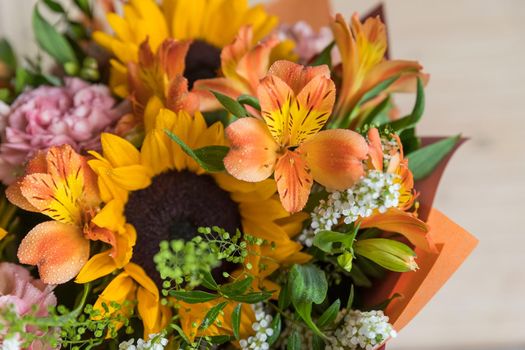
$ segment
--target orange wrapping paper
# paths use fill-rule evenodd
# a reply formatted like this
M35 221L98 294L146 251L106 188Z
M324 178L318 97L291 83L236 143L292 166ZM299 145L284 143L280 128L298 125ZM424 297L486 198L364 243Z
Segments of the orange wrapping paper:
M397 293L403 295L391 302L386 311L395 329L399 331L410 322L446 282L475 248L478 243L477 239L432 206L440 179L450 158L454 152L450 153L439 165L432 175L416 184L416 188L421 192L420 203L421 201L420 217L428 223L430 227L429 235L438 247L439 253L435 254L429 253L416 249L418 264L420 268L417 272L400 274L396 273L389 273L384 280L380 281L371 289L366 297L368 305L375 305ZM268 11L278 16L283 23L294 23L302 20L307 22L315 29L328 25L332 17L330 0L276 0L267 6ZM383 5L379 5L363 16L365 18L378 15L385 21ZM435 142L443 138L423 138L423 145ZM463 143L463 138L456 148Z

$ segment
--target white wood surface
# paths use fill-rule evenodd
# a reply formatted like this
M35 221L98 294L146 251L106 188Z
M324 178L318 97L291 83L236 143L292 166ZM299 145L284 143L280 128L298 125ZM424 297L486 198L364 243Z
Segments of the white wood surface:
M386 4L393 57L420 60L432 77L427 92L427 109L419 131L425 135L450 135L460 133L472 139L456 155L445 175L435 205L463 226L478 236L481 244L468 261L422 312L388 348L394 349L525 349L525 183L525 0L441 0L388 0ZM30 11L33 0L0 0L0 35L8 35L22 53L31 53ZM364 13L376 1L354 0L334 0L337 10L349 15L354 9ZM399 100L405 111L410 108L412 100L406 98Z

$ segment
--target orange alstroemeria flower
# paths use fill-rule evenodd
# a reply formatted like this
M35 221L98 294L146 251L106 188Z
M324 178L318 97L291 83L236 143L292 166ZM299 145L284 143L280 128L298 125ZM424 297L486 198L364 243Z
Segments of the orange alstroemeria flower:
M185 68L185 59L192 41L177 41L173 39L165 39L155 52L152 51L148 39L139 46L138 63L132 62L128 63L128 79L129 95L136 114L144 118L145 126L147 130L151 129L154 119L161 108L167 108L175 112L184 110L192 114L199 108L199 100L198 95L188 91L188 81L183 75Z
M395 232L401 234L407 238L413 245L430 252L435 252L436 248L428 236L429 229L427 224L418 218L415 213L408 211L412 208L417 195L414 190L414 183L413 176L408 166L408 159L404 158L402 143L397 134L390 135L396 143L387 151L388 159L385 159L385 153L382 140L377 128L371 128L367 135L369 143L369 149L368 168L389 173L397 174L400 187L400 191L399 206L389 209L384 213L377 212L368 217L364 218L359 221L360 228L367 228L374 227L389 232Z
M355 132L348 130L321 130L331 114L335 98L335 88L327 66L306 67L287 61L278 61L271 66L267 76L261 82L257 90L257 94L261 105L263 120L252 118L239 119L225 130L231 145L231 149L224 161L227 171L235 177L248 182L259 182L274 174L281 201L285 209L290 212L298 212L305 206L314 180L327 188L343 190L352 186L364 173L362 161L367 157L368 147L364 138Z
M95 223L101 220L106 213L105 209L99 210L100 201L96 181L96 176L87 164L86 159L78 154L68 145L50 148L46 153L40 153L28 164L25 176L9 187L6 193L11 202L26 210L42 213L54 219L37 225L23 239L18 250L18 257L21 263L38 266L41 279L45 284L62 284L74 278L89 259L90 249L89 240L100 240L113 246L116 254L117 237L109 228L99 226Z
M253 43L253 30L252 26L245 26L240 28L238 35L232 43L224 48L221 53L221 68L223 77L199 80L195 82L194 89L195 93L199 94L201 110L207 111L218 109L221 105L210 91L216 91L236 99L242 94L247 94L252 96L256 95L260 80L266 75L270 64L270 58L272 50L280 43L275 35L270 36L263 41L255 45Z
M397 80L388 88L388 92L411 90L416 86L415 80L418 76L427 81L428 75L421 73L422 67L417 61L395 60L384 59L387 49L387 38L385 25L379 17L369 18L362 24L357 13L353 15L351 21L351 27L346 23L342 15L338 14L335 20L331 25L335 40L342 58L342 82L338 100L334 110L334 116L339 119L347 118L364 94L383 81L398 76Z

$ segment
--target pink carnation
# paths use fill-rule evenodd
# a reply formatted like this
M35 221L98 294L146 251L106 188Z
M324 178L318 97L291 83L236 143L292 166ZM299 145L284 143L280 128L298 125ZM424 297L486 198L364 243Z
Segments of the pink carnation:
M31 312L33 307L36 306L37 310L36 316L44 317L48 315L48 307L56 305L57 300L52 291L54 286L46 285L39 280L32 278L28 271L21 266L3 261L0 265L0 311L8 307L14 307L14 311L21 316ZM40 342L34 342L27 350L48 349L52 349L44 345ZM0 332L0 344L2 344L3 337ZM30 328L26 331L32 331Z
M88 149L99 149L100 133L107 130L123 114L115 105L116 101L111 95L107 87L102 85L93 85L76 78L67 78L63 87L42 86L24 93L19 96L8 110L0 107L0 181L8 185L16 178L26 161L33 157L39 150L46 150L53 145L70 144L78 153Z
M330 44L334 39L331 31L329 27L322 27L317 33L308 23L301 21L291 25L283 25L279 27L278 31L282 39L289 39L295 42L295 52L299 57L299 62L302 64L306 64ZM332 57L337 61L339 57Z

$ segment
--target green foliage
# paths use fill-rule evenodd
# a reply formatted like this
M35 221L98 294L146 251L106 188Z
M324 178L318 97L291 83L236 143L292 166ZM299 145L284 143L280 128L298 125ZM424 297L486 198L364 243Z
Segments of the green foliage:
M379 238L374 238L357 241L354 246L355 253L368 259L389 270L397 272L406 272L415 270L417 266L414 259L415 253L412 249L405 244L391 239Z
M301 342L301 338L297 330L294 330L288 339L286 349L289 350L300 350L302 349Z
M425 106L425 99L424 86L422 81L419 77L417 80L417 92L415 104L411 113L403 118L396 120L388 124L388 126L398 133L400 133L405 130L412 128L419 122L423 114Z
M19 315L12 307L2 308L2 322L0 322L0 333L7 339L18 334L22 343L22 348L28 347L33 341L37 340L54 347L61 347L65 349L94 349L101 345L109 338L117 337L119 323L132 332L130 321L134 305L127 301L122 305L115 302L102 305L104 312L89 305L83 305L90 288L86 288L80 305L75 309L70 311L62 305L50 308L47 316L38 315L38 305L34 306L30 312L24 315ZM33 331L27 332L28 327Z
M240 339L240 333L239 335L240 329L241 320L242 304L238 304L234 309L231 314L232 326L233 333L235 338L238 340Z
M352 268L354 256L353 246L359 227L350 224L349 231L345 233L330 231L321 231L316 234L313 243L313 245L329 255L338 255L337 258L338 265L346 271L350 272Z
M245 94L238 96L237 101L241 104L242 104L250 106L259 111L261 110L261 107L259 102L257 98L246 94Z
M461 139L461 135L451 137L447 138L417 150L407 155L409 162L409 167L413 174L415 180L420 180L425 178L430 175L445 157L451 152Z
M36 5L33 14L32 22L33 24L33 31L38 44L42 49L61 64L72 63L78 64L78 60L72 47L63 35L58 32L54 26L49 23L43 18Z
M237 101L233 99L228 96L215 91L211 91L224 108L235 117L240 118L246 117L249 115L245 108Z
M326 47L325 47L313 61L310 66L314 66L327 65L331 70L332 66L332 61L331 52L335 45L335 41L333 41Z
M206 329L214 323L219 315L226 306L229 303L225 301L218 304L211 308L207 313L203 319L199 327L200 330L204 330Z
M169 130L165 130L166 134L174 141L178 144L185 153L191 157L204 169L209 172L220 172L225 170L223 162L224 157L228 154L229 148L225 146L209 146L198 149L193 150L183 141L176 135Z
M13 49L9 42L5 39L0 39L0 62L1 62L6 65L8 69L12 72L16 71L17 65L17 61L16 56Z
M322 337L326 336L321 332L312 319L312 303L320 304L325 300L328 289L328 284L324 272L316 266L311 264L305 265L294 265L289 274L288 284L291 291L291 300L297 313L312 331Z
M319 328L322 329L331 325L335 320L340 310L341 303L339 299L338 299L332 303L323 313L319 318L316 323Z

